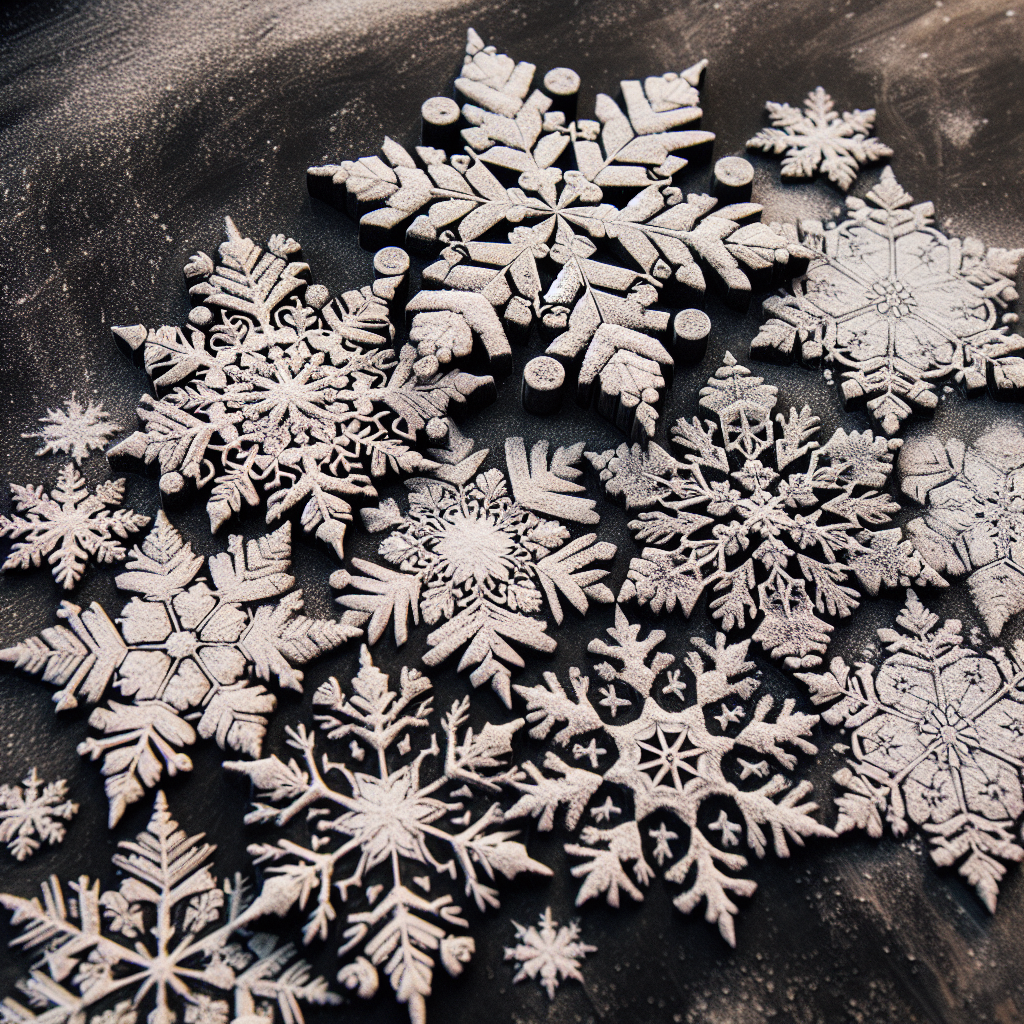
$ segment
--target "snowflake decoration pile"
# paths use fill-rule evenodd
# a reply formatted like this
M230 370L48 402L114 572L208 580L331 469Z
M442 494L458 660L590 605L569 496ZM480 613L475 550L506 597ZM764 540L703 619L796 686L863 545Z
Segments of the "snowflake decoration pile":
M477 816L466 804L477 792L498 796L516 769L495 772L511 749L511 737L524 723L521 718L500 727L487 723L477 734L468 724L470 698L455 702L439 722L444 736L442 752L435 731L413 743L418 731L434 725L430 680L405 666L397 688L374 666L368 648L362 648L360 670L344 690L334 677L317 690L313 703L332 712L317 716L328 739L338 742L343 761L316 760L314 735L302 727L288 730L289 745L301 753L302 761L285 764L275 756L254 762L227 762L226 767L248 775L261 793L246 822L272 822L281 828L303 813L309 826L304 839L252 844L248 851L268 866L264 892L271 886L280 913L312 901L304 934L305 942L326 938L337 915L333 900L348 906L340 955L359 952L339 973L338 980L368 999L379 987L378 967L388 976L398 1002L407 1004L412 1024L424 1024L436 955L450 975L459 975L475 950L473 937L453 933L470 925L449 893L430 896L436 880L464 878L464 892L481 911L498 905L498 892L484 881L500 873L511 879L522 871L550 875L550 869L529 857L523 844L511 841L517 832L499 830L503 815L497 801Z
M553 1000L561 980L572 979L583 982L579 964L587 954L597 952L597 947L580 941L580 927L576 921L560 928L553 918L551 908L547 907L539 919L538 925L526 927L513 921L518 945L504 950L505 959L517 961L520 966L512 982L517 983L528 978L538 980L547 993L549 1000Z
M845 728L852 748L848 766L834 776L845 791L838 799L837 833L860 827L877 839L883 832L883 817L898 838L907 834L911 822L920 826L929 838L932 859L942 867L959 863L959 871L994 914L1005 861L1024 862L1024 846L1016 833L1024 808L1024 643L1018 640L1011 652L998 647L981 654L964 645L960 620L941 620L924 607L913 591L908 591L906 605L897 617L898 630L880 629L877 633L889 654L879 663L861 662L852 667L836 657L827 673L801 675L819 704L841 699L821 715L827 722Z
M208 558L208 577L199 576L204 564L162 512L142 544L133 549L125 571L114 578L119 589L137 594L123 608L116 625L96 601L85 610L65 600L56 614L68 624L51 627L0 653L1 658L59 688L54 695L57 712L76 707L80 701L100 705L111 683L129 703L108 699L90 713L89 724L102 735L79 743L79 754L102 760L112 828L128 807L163 776L192 770L192 762L179 748L213 737L220 747L258 756L275 697L252 679L276 679L281 686L301 691L302 672L294 668L360 634L361 615L349 612L339 621L311 619L302 614L302 594L287 571L290 564L290 524L245 545L241 537L229 537L228 551Z
M79 805L67 799L67 780L44 783L34 767L23 781L23 786L0 785L0 840L18 861L23 861L35 853L44 842L55 845L63 841L67 830L62 821L69 821L78 811Z
M141 1004L152 1003L147 1024L226 1024L230 1020L252 1024L303 1024L300 1001L323 1005L341 1002L289 944L281 945L272 934L248 932L246 925L267 911L264 903L248 901L245 882L239 875L219 886L208 865L216 847L203 842L203 833L189 837L171 817L163 794L159 792L149 826L132 841L121 841L112 862L127 876L115 890L83 876L65 886L54 876L42 884L42 901L3 893L0 902L12 915L12 923L25 929L10 945L39 950L39 960L20 985L29 1007L8 996L0 1007L0 1020L6 1024L79 1024L89 1011L109 1008L91 1017L92 1024L137 1024Z
M111 421L102 404L90 402L84 407L77 401L74 391L63 409L48 409L46 416L39 418L44 427L41 432L21 434L24 439L37 438L44 440L44 445L35 453L39 456L60 452L67 454L80 466L92 451L105 448L110 438L121 429L120 425Z
M392 619L397 644L407 640L409 618L439 626L426 638L430 648L422 660L436 667L466 645L458 669L473 668L470 679L475 687L489 681L507 705L511 707L510 666L523 667L524 661L511 644L551 654L558 644L546 633L547 622L533 615L547 605L557 624L564 619L560 595L585 615L590 601L611 602L614 595L601 581L609 572L592 564L613 558L617 548L590 533L573 538L560 520L594 525L600 520L593 500L577 496L585 488L576 481L583 443L550 452L547 440L534 445L529 458L522 438L508 438L505 447L508 477L497 469L477 473L489 450L473 452L473 443L451 429L449 449L429 452L439 466L433 479L419 478L408 481L408 508L404 513L393 499L362 512L365 525L372 531L389 530L378 551L396 570L357 558L351 564L366 575L352 576L343 570L332 577L332 585L353 589L337 598L342 606L371 616L366 636L374 644Z
M789 669L819 665L834 626L826 618L847 618L859 605L863 593L876 595L881 587L908 586L911 582L945 585L898 527L883 528L900 507L884 490L892 468L892 443L871 434L838 430L821 446L814 439L820 423L808 407L772 417L778 390L728 356L700 394L700 408L716 414L718 421L679 418L672 431L673 440L688 453L682 462L653 442L644 452L638 444L587 456L599 471L608 494L624 499L628 509L647 509L628 525L638 540L653 543L632 561L618 600L635 599L657 612L676 608L688 617L705 589L712 589L711 612L727 632L760 620L753 636L772 657L783 657Z
M769 318L751 344L751 354L773 360L797 358L812 366L824 361L839 371L841 395L848 406L863 404L886 433L895 434L914 410L928 412L938 405L936 385L951 377L969 394L979 394L988 386L998 398L1019 398L1024 392L1024 359L1013 354L1024 350L1024 340L1006 327L1018 321L1015 313L999 314L1019 297L1013 284L1024 249L988 248L976 239L951 239L933 227L933 203L914 204L887 166L865 199L846 198L847 219L824 227L819 221L801 221L798 236L816 255L805 275L792 282L792 293L767 298L762 306ZM787 225L787 232L795 239L798 229Z

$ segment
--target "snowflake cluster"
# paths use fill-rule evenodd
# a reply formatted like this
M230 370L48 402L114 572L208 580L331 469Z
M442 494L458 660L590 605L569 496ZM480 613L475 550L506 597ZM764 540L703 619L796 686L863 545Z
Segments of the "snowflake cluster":
M62 821L69 821L78 811L79 805L67 799L67 784L65 779L45 784L34 767L23 781L23 786L0 785L0 842L7 844L7 848L17 860L23 861L36 852L44 841L54 846L63 841L67 830Z

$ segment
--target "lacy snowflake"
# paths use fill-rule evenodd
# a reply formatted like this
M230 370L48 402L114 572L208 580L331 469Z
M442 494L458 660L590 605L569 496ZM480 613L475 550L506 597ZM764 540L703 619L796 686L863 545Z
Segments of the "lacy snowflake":
M67 590L73 589L80 579L90 558L99 564L109 564L126 558L125 548L113 538L124 538L140 530L150 522L149 517L119 507L124 495L124 479L103 481L93 493L73 463L68 463L60 472L57 483L48 495L41 486L10 485L18 511L27 513L26 517L0 515L0 537L25 538L16 541L3 565L3 570L39 567L44 556L52 567L53 578Z
M766 298L762 308L770 317L752 342L750 353L769 360L797 357L810 366L824 361L839 370L841 395L848 406L863 404L886 433L895 434L914 410L928 412L938 405L936 385L951 377L969 394L981 393L987 385L998 398L1019 398L1024 392L1024 359L1013 354L1024 350L1024 340L1004 326L1018 321L1015 313L999 315L1019 295L1013 285L1024 249L988 248L976 239L951 239L933 227L933 203L915 204L887 167L864 200L851 197L846 200L847 218L836 225L807 220L784 229L815 252L808 273L792 282L792 293Z
M59 688L54 695L57 712L104 699L111 683L130 704L109 699L90 714L89 724L103 736L82 741L77 751L94 760L102 758L112 828L128 806L157 784L165 768L169 775L192 770L192 761L180 750L201 738L215 738L219 746L259 757L268 715L276 706L276 698L252 677L301 691L302 672L294 668L362 633L359 613L348 613L339 621L311 619L302 614L302 594L287 571L290 564L290 524L245 545L241 537L229 537L228 551L208 558L208 577L199 576L204 564L161 511L155 524L114 582L122 590L137 593L123 608L116 625L96 601L87 610L63 601L57 615L68 624L55 626L0 652L1 658Z
M0 785L0 842L6 843L8 849L18 861L23 861L36 852L44 842L55 845L63 841L67 830L62 821L69 821L78 811L79 805L67 799L67 784L65 779L45 784L34 767L23 781L23 786Z
M571 978L582 983L583 979L579 969L580 963L588 953L597 952L597 947L580 941L580 927L576 921L561 927L553 918L551 908L547 907L539 919L538 925L526 927L513 921L518 945L504 950L505 959L517 961L520 966L512 982L517 983L528 978L538 980L547 993L549 1000L553 1000L560 981Z
M591 736L591 743L574 742L571 748L574 761L586 760L587 767L575 767L549 749L540 768L528 761L514 784L524 794L505 817L534 816L541 831L552 829L559 804L566 804L565 827L575 832L589 807L590 818L609 827L585 824L578 843L565 844L566 853L584 860L571 869L574 877L582 879L576 905L604 893L609 904L618 907L620 889L638 901L655 873L647 858L652 856L668 881L686 886L673 903L686 914L706 899L706 918L735 946L734 916L738 911L729 894L752 895L757 883L731 874L747 866L747 858L734 850L743 839L759 858L767 853L770 831L776 856L789 856L788 839L802 845L805 836L833 836L833 832L810 817L818 805L804 800L813 787L804 780L792 788L784 774L773 774L772 761L792 772L798 762L786 745L813 756L818 750L808 739L819 716L794 712L794 700L787 700L771 721L774 699L766 693L749 706L761 683L747 674L755 668L746 658L749 639L728 646L720 633L712 646L696 637L685 660L696 681L691 691L677 669L666 674L656 693L655 684L676 659L669 653L653 651L666 637L662 630L653 630L641 641L640 626L630 624L620 606L616 606L615 626L607 630L615 644L595 638L587 649L621 664L619 669L607 660L595 668L605 685L593 694L588 677L575 668L569 671L570 694L554 673L544 673L544 684L514 686L527 703L531 737L542 740L563 722L553 741L565 749L577 737ZM630 801L612 802L613 791L627 790ZM654 847L645 855L644 831ZM609 793L605 804L596 806L600 793ZM630 861L636 885L625 869Z
M636 600L658 612L677 607L688 617L705 589L714 591L709 610L728 632L760 620L753 636L772 657L783 657L788 668L818 666L834 627L826 618L847 618L859 605L863 592L875 596L881 587L907 586L910 582L945 585L898 527L883 528L900 507L884 490L892 469L892 443L871 434L838 430L821 446L814 439L820 423L808 407L779 414L772 418L778 390L728 356L701 392L700 407L717 415L718 421L679 418L672 431L673 440L688 453L681 462L652 441L646 452L636 445L588 455L610 495L624 499L628 509L650 509L628 524L638 541L651 542L631 564L617 600Z
M120 428L119 424L111 422L102 404L90 402L84 407L77 401L74 391L63 409L48 409L46 416L39 418L44 427L41 432L21 434L24 439L39 438L46 442L35 454L39 456L60 452L68 454L79 466L92 451L105 448L109 440Z
M0 903L12 913L12 924L25 930L11 945L40 950L39 961L19 986L35 1011L8 996L0 1006L0 1020L7 1024L77 1024L85 1021L87 1012L109 1008L91 1017L92 1024L136 1024L141 1004L152 1003L147 1024L173 1024L183 1010L186 1024L225 1024L229 1022L303 1024L300 1001L323 1005L341 1002L289 945L283 945L271 934L249 932L245 926L267 911L265 903L248 901L246 882L238 875L219 886L208 864L216 848L204 842L202 833L189 837L170 816L163 792L159 792L148 827L133 841L122 841L111 862L127 876L115 890L82 876L65 887L54 875L42 884L42 901L1 893Z
M474 668L469 679L475 687L489 681L507 705L511 707L510 666L523 667L524 661L510 643L551 654L558 644L546 633L547 623L534 615L546 605L558 625L564 619L560 595L584 615L591 601L612 602L613 594L601 581L609 572L592 564L613 558L617 548L590 533L574 538L560 520L593 525L600 521L593 500L577 496L585 488L576 481L583 443L556 449L549 459L549 442L535 443L528 458L523 438L508 438L505 447L508 476L496 469L477 473L489 450L473 452L473 442L451 429L449 449L429 451L438 468L433 479L418 478L408 481L408 508L404 513L392 498L362 512L365 525L373 532L389 530L378 551L396 570L357 558L351 561L362 577L342 571L332 576L332 585L353 589L337 598L342 606L371 616L366 635L374 644L393 620L396 644L402 645L408 637L408 620L440 626L428 635L424 664L437 666L465 646L458 669Z
M412 1024L425 1023L436 955L452 977L460 974L476 948L472 937L451 932L470 927L449 893L430 896L435 880L464 878L464 892L481 911L499 905L497 891L482 880L528 872L550 875L550 869L529 857L523 844L510 841L518 833L499 829L503 815L497 801L477 816L466 804L477 792L498 796L516 769L498 771L523 718L498 727L488 722L477 734L468 724L470 698L455 701L439 723L444 736L443 753L434 732L414 744L416 733L434 725L430 679L404 666L397 688L373 664L368 648L362 647L360 670L345 689L333 678L318 689L313 702L333 713L317 716L329 740L348 742L340 748L344 761L316 760L314 735L303 727L288 729L289 745L301 753L302 763L284 763L275 756L254 762L228 762L225 767L248 775L261 793L246 822L272 822L280 828L302 813L310 824L304 839L252 844L248 851L268 866L265 890L271 886L280 913L313 900L304 931L305 942L326 938L337 915L333 900L349 906L339 955L360 953L340 970L338 980L368 999L379 987L378 967L388 976L398 1001L407 1004Z
M932 859L942 867L959 863L959 873L971 884L990 911L994 912L1005 861L1024 862L1024 848L1015 832L1024 811L1024 643L1018 641L1009 653L998 646L980 654L964 644L960 620L941 621L909 590L905 606L896 619L898 630L880 629L877 634L889 653L880 663L858 662L853 668L837 657L827 673L801 675L819 704L841 699L821 715L828 722L845 728L852 747L848 765L834 776L845 791L838 799L838 833L860 828L876 839L883 834L883 817L897 838L907 834L910 822L920 825L929 839Z

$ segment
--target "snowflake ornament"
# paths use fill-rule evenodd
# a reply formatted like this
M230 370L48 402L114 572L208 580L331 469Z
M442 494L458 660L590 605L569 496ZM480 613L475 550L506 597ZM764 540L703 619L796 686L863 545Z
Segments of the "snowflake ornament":
M656 612L678 608L688 617L705 590L711 590L710 611L727 632L758 623L752 638L789 668L818 666L834 627L830 619L848 618L859 605L863 594L876 595L881 587L945 583L891 519L900 506L883 490L891 474L894 443L865 432L838 430L822 445L815 441L820 422L807 406L773 416L778 390L728 356L701 392L700 407L716 415L718 421L679 418L672 431L673 441L687 452L682 462L652 441L645 452L638 444L587 456L600 473L608 495L624 499L627 509L645 509L629 525L637 540L651 543L632 562L617 600L648 604Z
M289 745L301 754L301 763L271 757L253 762L228 762L225 767L249 776L259 791L259 801L245 820L284 826L304 812L308 827L305 839L252 844L248 851L267 866L267 881L283 915L292 905L309 911L303 940L326 939L337 916L335 902L348 907L340 955L357 954L339 973L338 980L367 999L379 989L379 968L387 975L398 1001L407 1005L412 1024L425 1023L436 955L452 977L460 974L476 948L472 937L454 932L470 926L448 891L433 896L435 884L462 879L463 892L482 910L499 905L497 891L485 882L499 873L510 879L523 872L551 875L550 869L530 858L514 832L499 829L503 817L498 801L479 814L466 803L478 792L497 797L517 770L500 769L523 718L498 727L488 722L477 734L468 724L470 698L455 701L440 721L443 749L435 732L421 733L434 727L430 679L404 666L397 688L373 664L368 648L362 647L360 670L345 689L333 678L317 690L313 703L331 712L317 716L329 740L337 741L342 761L315 757L315 735L304 728L288 729Z
M56 485L48 495L41 486L10 485L18 511L27 516L0 516L0 537L18 538L2 566L3 570L39 567L45 557L51 566L54 579L67 590L73 589L80 579L90 558L99 564L110 564L126 558L125 548L113 537L126 538L151 522L149 517L119 507L124 495L125 479L101 482L93 493L73 463L68 463L60 472Z
M290 524L247 544L239 537L229 537L228 551L208 558L208 576L200 576L204 564L161 511L152 529L114 581L120 589L134 594L115 623L96 601L85 610L65 600L56 615L65 621L0 652L0 658L58 688L53 698L58 712L76 707L80 701L95 705L88 722L100 735L79 743L78 753L103 762L110 827L166 773L190 772L193 763L180 749L213 737L220 747L259 756L269 713L276 708L276 698L253 678L301 691L303 674L296 667L360 634L365 616L349 612L339 621L311 619L302 614L303 599L288 571L290 563ZM107 698L111 683L128 702Z
M864 405L886 434L896 434L913 412L928 413L938 405L937 385L950 377L969 395L980 394L987 386L998 399L1020 399L1024 394L1023 339L1006 326L1018 322L1016 313L999 313L1019 298L1014 284L1024 249L987 248L980 240L949 238L933 226L933 203L915 204L887 166L864 200L848 197L844 221L826 226L810 220L780 228L816 254L806 274L792 282L792 293L767 298L762 307L768 318L751 344L751 355L775 361L796 358L809 365L827 364L838 372L840 390L846 406Z
M67 784L65 779L45 784L34 767L23 781L23 786L0 785L0 842L6 843L8 849L18 861L23 861L36 852L44 842L54 845L61 843L66 835L66 828L62 821L69 821L78 811L79 805L67 799Z
M547 993L549 1000L553 1000L561 980L572 979L583 982L579 964L588 954L597 952L597 947L580 941L580 928L577 921L561 927L553 918L551 908L547 907L539 919L538 925L525 927L513 921L518 945L504 950L505 960L515 960L520 966L512 982L517 983L526 979L538 980Z
M378 551L395 569L361 559L351 560L361 577L342 571L332 576L332 585L346 589L337 600L344 607L370 616L366 636L374 644L392 620L397 645L407 641L409 618L438 627L426 637L430 648L423 658L425 665L438 666L465 646L458 669L473 668L469 678L475 687L489 681L507 706L511 706L511 667L523 668L525 662L512 644L547 654L557 649L556 641L547 634L547 621L534 615L546 605L556 623L563 622L562 597L584 615L591 601L612 602L613 594L601 581L609 572L593 564L613 558L617 548L589 533L574 538L560 520L591 525L599 523L594 500L577 496L586 489L576 481L583 443L549 452L548 441L535 443L528 458L523 438L508 438L505 447L508 476L497 469L478 472L489 451L473 452L473 442L451 428L448 449L428 452L438 466L432 478L415 478L405 483L410 492L406 511L391 499L362 511L364 523L371 532L389 531Z
M38 438L44 440L44 445L35 453L40 456L58 452L67 454L80 466L92 451L105 449L110 438L120 430L120 425L111 421L102 404L90 402L84 407L77 401L74 391L63 409L48 409L46 416L39 418L44 430L39 432L21 434L24 439Z
M137 1024L145 1004L153 1005L145 1019L150 1024L225 1024L229 1022L303 1024L301 1002L323 1005L341 1001L288 944L280 944L272 934L250 932L246 925L274 908L259 900L251 901L241 875L219 886L208 865L216 847L203 842L203 833L189 837L171 817L162 791L158 793L150 822L134 841L121 841L112 861L126 876L117 888L109 889L83 875L65 886L53 875L42 886L42 901L2 893L0 903L12 913L12 924L25 930L10 945L39 950L39 960L19 986L29 1005L8 996L0 1006L0 1020L6 1024L77 1024L93 1011L92 1024Z
M861 828L876 839L884 833L883 817L896 837L904 837L914 823L927 835L932 859L940 866L955 866L994 914L999 884L1006 871L1003 861L1024 862L1024 849L1017 831L1024 809L1024 645L1019 640L1009 652L998 646L982 654L965 645L960 620L942 622L908 589L906 604L896 619L898 630L881 629L877 632L888 653L880 663L860 662L851 667L839 658L833 659L828 673L802 675L816 704L839 701L822 713L827 723L842 726L851 739L849 765L833 776L844 790L838 801L837 833Z

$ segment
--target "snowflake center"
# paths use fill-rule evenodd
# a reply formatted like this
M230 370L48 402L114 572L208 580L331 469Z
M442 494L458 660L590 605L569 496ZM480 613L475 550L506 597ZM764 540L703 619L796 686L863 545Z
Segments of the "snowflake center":
M513 539L500 529L497 524L484 517L469 517L459 513L448 523L436 546L437 553L453 568L455 583L474 576L480 582L493 578L507 579L508 573L505 560L513 551Z
M195 634L190 631L177 631L170 634L165 643L165 649L168 655L175 659L184 659L194 657L199 647L199 641Z
M917 301L908 287L900 280L888 279L884 281L875 282L868 291L868 301L874 303L877 312L882 315L897 319L908 316L917 308Z

